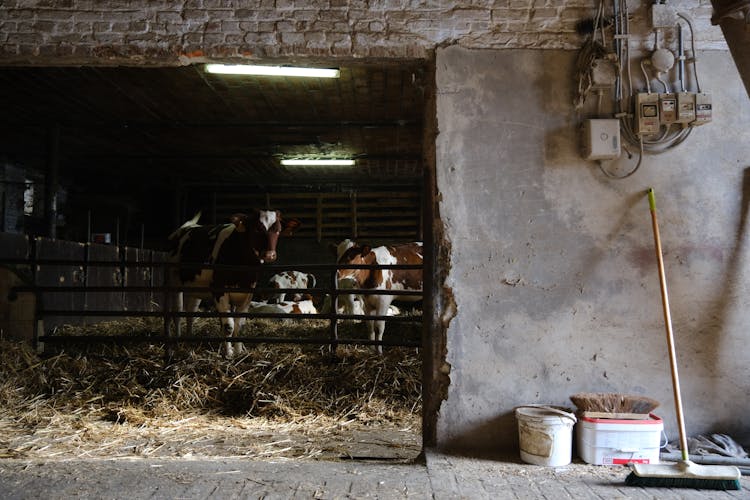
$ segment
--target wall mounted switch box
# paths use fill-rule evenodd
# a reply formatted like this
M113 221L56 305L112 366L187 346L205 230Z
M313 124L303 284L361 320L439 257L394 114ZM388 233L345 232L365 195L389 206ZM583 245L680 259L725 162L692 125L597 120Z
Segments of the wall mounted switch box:
M703 92L695 94L696 103L695 110L696 116L695 121L692 122L692 125L702 125L708 123L712 120L712 101L711 94Z
M663 94L659 94L659 105L660 123L666 125L667 125L677 122L677 104L676 95L673 93L667 93Z
M640 136L643 135L652 135L658 133L660 128L659 113L659 95L656 93L637 93L635 96L635 133Z
M675 94L677 95L678 123L690 123L696 120L695 107L695 94L690 92L682 92Z
M586 119L583 124L583 157L588 160L612 160L618 158L621 152L620 135L620 125L618 119Z

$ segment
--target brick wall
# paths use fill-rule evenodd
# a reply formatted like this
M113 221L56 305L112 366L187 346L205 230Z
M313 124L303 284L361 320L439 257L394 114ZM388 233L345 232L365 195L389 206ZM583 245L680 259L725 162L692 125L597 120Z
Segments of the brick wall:
M594 16L596 3L592 0L267 0L244 1L220 0L108 0L0 0L0 62L12 64L87 63L170 64L203 59L318 57L424 58L438 45L456 44L469 48L579 48L582 40L575 30L578 20ZM682 0L669 3L695 19L698 49L726 49L720 29L710 26L711 4L706 0ZM634 26L642 26L646 9L637 2L630 2Z

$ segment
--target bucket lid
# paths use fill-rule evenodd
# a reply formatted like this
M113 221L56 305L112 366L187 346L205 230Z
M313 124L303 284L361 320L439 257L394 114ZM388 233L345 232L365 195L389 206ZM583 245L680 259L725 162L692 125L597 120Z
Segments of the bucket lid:
M515 408L516 416L521 415L526 417L539 418L549 417L553 416L571 419L574 424L577 421L576 416L572 413L553 406L538 404L530 404L528 405L523 405Z

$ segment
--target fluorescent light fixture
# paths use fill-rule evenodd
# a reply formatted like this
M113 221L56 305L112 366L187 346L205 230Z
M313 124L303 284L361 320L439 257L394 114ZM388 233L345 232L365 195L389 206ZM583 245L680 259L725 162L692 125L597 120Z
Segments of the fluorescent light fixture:
M351 159L282 159L281 164L285 166L351 166L355 165L355 160Z
M291 67L283 66L236 65L212 64L206 64L205 70L210 73L251 75L274 76L289 76L308 77L331 78L339 78L339 69Z

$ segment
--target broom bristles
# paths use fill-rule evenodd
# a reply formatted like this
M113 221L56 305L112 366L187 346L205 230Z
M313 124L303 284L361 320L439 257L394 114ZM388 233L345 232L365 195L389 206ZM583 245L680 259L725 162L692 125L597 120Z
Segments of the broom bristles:
M661 404L657 400L645 396L614 393L579 393L569 397L579 410L584 411L611 413L621 413L648 414Z
M676 463L666 464L630 464L631 471L624 483L629 486L637 486L670 488L677 487L682 488L728 490L741 490L740 479L740 471L734 466L709 466L697 464L688 460L684 460Z
M723 490L741 490L740 480L694 479L696 478L679 478L641 477L632 472L627 477L625 483L629 486L656 487L665 488L685 488L700 489Z

